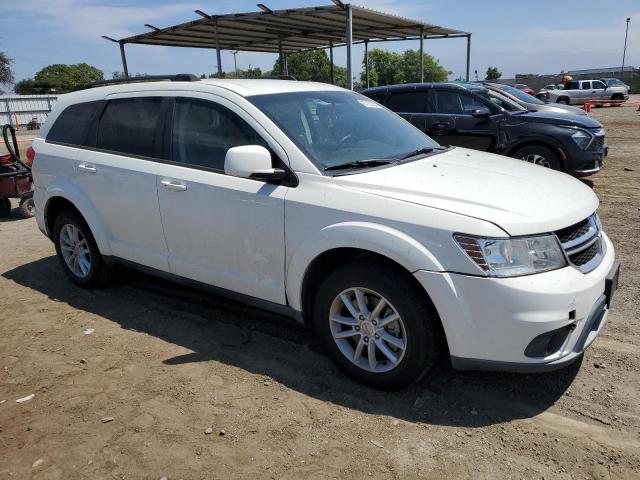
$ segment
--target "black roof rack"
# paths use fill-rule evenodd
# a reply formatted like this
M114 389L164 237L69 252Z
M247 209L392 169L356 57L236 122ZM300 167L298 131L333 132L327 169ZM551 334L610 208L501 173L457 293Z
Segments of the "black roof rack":
M91 82L79 85L74 88L73 91L83 90L102 86L122 84L165 80L174 81L191 82L201 80L198 76L191 74L175 74L173 75L148 75L124 78L116 78L108 80L103 80Z

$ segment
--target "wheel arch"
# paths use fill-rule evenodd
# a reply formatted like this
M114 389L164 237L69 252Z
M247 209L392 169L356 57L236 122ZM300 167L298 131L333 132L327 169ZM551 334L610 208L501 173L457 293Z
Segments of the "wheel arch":
M362 222L347 222L324 227L314 238L306 239L290 258L286 274L287 296L290 306L298 311L304 311L303 300L305 289L309 287L309 275L313 275L318 269L322 270L327 265L334 265L339 261L346 261L365 255L374 255L401 268L413 277L412 273L420 269L436 271L442 271L443 267L432 253L421 243L404 233L387 226Z
M70 189L65 189L57 187L48 189L48 196L43 209L45 223L48 235L53 241L53 226L56 218L62 211L72 211L80 215L87 224L95 240L99 250L102 255L111 255L111 250L104 225L96 210L90 200L81 192Z

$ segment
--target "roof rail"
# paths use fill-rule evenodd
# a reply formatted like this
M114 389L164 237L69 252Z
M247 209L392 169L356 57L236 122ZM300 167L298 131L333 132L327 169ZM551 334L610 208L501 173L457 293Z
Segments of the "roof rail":
M83 90L103 86L121 84L166 80L173 81L191 82L201 80L198 76L191 74L176 74L172 75L148 75L124 78L116 78L108 80L101 80L87 83L76 86L73 91Z

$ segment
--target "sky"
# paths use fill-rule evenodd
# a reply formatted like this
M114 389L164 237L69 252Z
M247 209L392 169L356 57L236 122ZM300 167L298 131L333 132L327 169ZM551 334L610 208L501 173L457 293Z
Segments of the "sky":
M621 66L626 18L631 17L625 64L640 67L640 0L443 0L423 1L401 0L360 0L354 4L472 33L471 72L478 70L481 79L488 66L497 66L505 78L512 78L517 73L557 73L563 70ZM17 80L31 77L44 66L55 63L89 63L104 71L106 79L122 69L118 46L103 39L101 35L119 38L148 31L144 23L162 27L196 19L195 8L211 14L256 11L255 2L241 0L233 1L189 0L185 1L141 0L0 0L0 50L15 60L13 66ZM164 74L171 73L213 73L216 68L215 50L127 45L127 58L130 73ZM425 50L437 58L444 67L453 72L451 79L464 75L466 56L466 39L425 41ZM258 67L268 71L273 65L276 55L239 52L237 59L239 68ZM330 0L262 1L273 9L331 4ZM418 41L380 43L375 46L395 51L418 48ZM223 70L233 70L233 55L223 50L222 57ZM334 57L337 65L346 65L345 48L337 48ZM364 49L357 45L354 49L354 63L359 69Z

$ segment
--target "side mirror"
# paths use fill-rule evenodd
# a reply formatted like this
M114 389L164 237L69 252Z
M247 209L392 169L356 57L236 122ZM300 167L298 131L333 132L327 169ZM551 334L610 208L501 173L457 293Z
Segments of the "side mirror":
M228 150L225 157L224 168L226 174L232 176L243 178L247 178L269 180L280 180L285 178L286 174L285 170L272 167L272 161L270 152L265 147L258 145L247 145L245 146L232 147Z
M490 117L491 113L489 109L485 107L483 107L476 109L472 110L471 115L475 118L483 118L485 119Z

